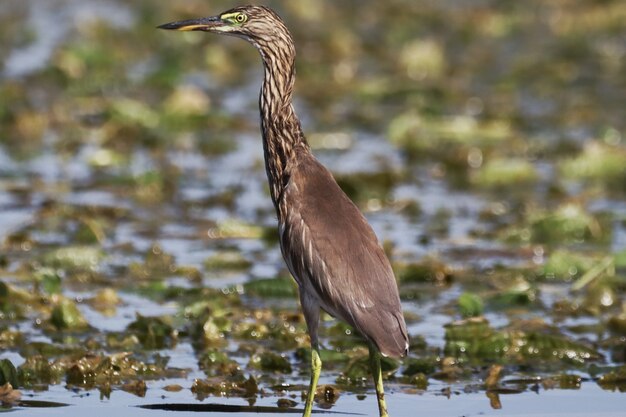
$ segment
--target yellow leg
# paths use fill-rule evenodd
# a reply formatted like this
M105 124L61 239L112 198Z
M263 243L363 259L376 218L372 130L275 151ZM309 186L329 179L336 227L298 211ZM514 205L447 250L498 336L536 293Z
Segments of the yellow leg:
M307 395L303 417L310 417L311 415L313 402L322 366L322 362L319 353L318 346L314 345L312 348L311 375L311 379L308 393Z
M369 350L371 371L373 376L377 397L379 412L380 417L389 417L385 400L384 389L382 377L381 365L380 360L380 354L377 348L370 343Z

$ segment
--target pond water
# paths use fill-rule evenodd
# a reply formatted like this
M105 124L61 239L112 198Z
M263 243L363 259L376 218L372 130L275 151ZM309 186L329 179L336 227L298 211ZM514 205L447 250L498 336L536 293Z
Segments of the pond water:
M433 415L449 417L462 416L492 416L504 415L518 417L547 415L556 417L569 416L588 416L615 417L623 415L623 408L620 408L620 398L623 394L606 392L590 384L584 384L580 390L553 390L537 393L530 393L502 396L502 409L493 409L490 405L490 400L482 393L456 392L449 397L436 393L419 395L399 393L389 395L388 406L391 415ZM189 411L162 411L139 408L143 404L189 404L190 399L187 394L162 396L157 389L149 389L145 398L141 399L123 392L116 394L114 399L104 402L95 395L76 395L72 400L73 407L28 409L28 415L57 416L64 416L68 413L88 412L94 416L107 416L113 413L124 415L152 416L161 414L175 416L197 416L199 412ZM336 415L348 415L377 416L375 399L370 395L363 399L358 399L354 396L342 399L341 403L331 410ZM56 400L60 397L68 398L67 393L60 387L38 397L44 400ZM220 398L218 402L223 405L246 406L246 401L234 399ZM257 405L275 406L275 401L269 399L257 401ZM212 416L222 416L233 415L233 412L211 412ZM243 412L235 414L241 416L264 415L256 412ZM206 400L210 404L214 401Z
M481 2L438 1L337 2L308 0L299 2L270 1L293 31L298 50L296 107L313 150L368 218L389 255L397 277L411 342L409 358L384 362L388 406L392 416L623 416L626 409L626 198L626 3L617 1ZM7 1L0 10L0 377L21 393L0 386L1 409L25 415L196 415L200 411L218 415L298 412L309 377L308 338L294 287L278 250L275 214L268 195L258 123L257 97L263 71L257 54L246 42L203 34L159 32L153 27L168 21L218 13L234 5L226 1L158 4L149 1L95 0ZM350 328L324 316L322 334L324 365L315 412L377 416L375 396L365 365L366 347Z

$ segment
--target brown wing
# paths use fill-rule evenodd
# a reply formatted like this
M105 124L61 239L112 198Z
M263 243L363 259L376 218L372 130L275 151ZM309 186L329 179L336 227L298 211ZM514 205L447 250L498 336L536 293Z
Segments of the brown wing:
M390 264L369 224L359 210L340 188L328 170L324 167L307 151L302 150L296 159L297 165L286 167L290 178L280 199L281 245L286 262L300 287L300 291L308 291L326 311L350 324L368 339L374 342L383 354L391 356L403 356L408 348L407 332L401 309L397 286Z

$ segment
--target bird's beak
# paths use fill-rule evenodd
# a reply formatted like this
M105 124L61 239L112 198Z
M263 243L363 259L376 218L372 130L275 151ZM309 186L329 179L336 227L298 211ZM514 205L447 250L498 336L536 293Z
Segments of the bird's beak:
M219 16L213 16L215 17L210 17L195 19L186 20L168 23L158 26L157 28L169 30L188 31L208 31L219 30L219 28L224 26L224 23Z

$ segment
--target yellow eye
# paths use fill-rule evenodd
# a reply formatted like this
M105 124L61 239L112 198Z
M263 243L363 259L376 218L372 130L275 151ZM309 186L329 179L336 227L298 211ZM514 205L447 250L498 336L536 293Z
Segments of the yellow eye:
M236 22L242 24L240 23L244 23L247 19L247 15L241 13L235 16L235 18Z

